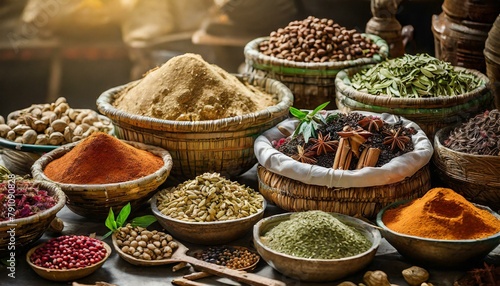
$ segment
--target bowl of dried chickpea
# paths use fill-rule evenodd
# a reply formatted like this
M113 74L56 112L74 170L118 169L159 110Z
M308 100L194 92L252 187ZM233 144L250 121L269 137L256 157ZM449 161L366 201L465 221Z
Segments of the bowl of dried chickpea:
M217 173L205 173L191 180L186 181L174 187L161 190L155 194L151 200L151 209L161 225L176 238L193 243L205 245L221 244L236 240L252 230L253 225L263 217L266 204L265 200L260 193L235 181L231 181Z

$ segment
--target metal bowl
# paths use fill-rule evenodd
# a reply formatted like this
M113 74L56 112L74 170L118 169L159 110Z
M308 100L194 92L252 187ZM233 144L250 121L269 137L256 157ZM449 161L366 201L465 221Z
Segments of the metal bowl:
M304 281L317 282L321 282L337 280L357 272L366 267L373 260L381 240L380 232L374 227L358 219L348 216L336 213L331 213L331 215L338 219L343 223L361 232L373 245L366 251L354 256L337 259L312 259L297 257L277 252L266 246L261 240L261 236L280 223L289 219L292 213L285 213L262 219L253 227L253 237L254 245L261 257L272 267L279 272L287 276Z
M151 208L161 226L165 228L174 238L197 244L208 245L213 245L222 244L233 241L243 236L252 229L255 223L262 219L266 205L266 201L263 200L262 208L256 213L247 217L232 220L209 222L191 222L179 220L165 215L158 210L157 205L157 198L159 193L156 193L151 200Z
M384 212L388 209L394 208L409 201L406 200L394 203L386 207L379 212L376 219L377 225L381 228L381 232L383 236L401 255L415 263L431 267L444 268L457 268L478 261L482 259L500 244L500 232L486 238L480 239L454 240L447 240L427 238L408 235L396 232L390 229L383 223L382 219ZM494 212L487 207L479 205L475 206L488 211L500 219L500 215Z

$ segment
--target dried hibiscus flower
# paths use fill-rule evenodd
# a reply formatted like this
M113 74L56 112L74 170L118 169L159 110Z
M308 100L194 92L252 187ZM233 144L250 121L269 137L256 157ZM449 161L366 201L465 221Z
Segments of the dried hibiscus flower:
M13 188L7 181L4 181L0 183L0 221L5 221L11 219L15 219L28 217L54 206L58 202L55 198L48 194L47 190L41 190L30 182L24 181L16 181Z

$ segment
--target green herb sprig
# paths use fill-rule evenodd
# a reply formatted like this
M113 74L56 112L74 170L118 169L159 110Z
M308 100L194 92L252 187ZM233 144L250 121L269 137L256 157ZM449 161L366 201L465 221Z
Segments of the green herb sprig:
M345 78L344 82L359 91L375 95L385 95L395 97L417 98L424 97L453 96L469 92L485 83L474 75L464 70L456 70L451 63L443 61L426 54L411 55L405 54L404 56L388 60L377 64L369 69L365 69L352 76L352 79Z
M325 118L320 114L318 112L325 108L330 102L325 102L314 109L312 112L300 110L294 107L290 107L290 112L294 117L298 118L300 122L292 135L294 137L302 134L306 143L308 142L310 137L317 138L316 130L320 122L326 124Z
M102 239L104 239L111 235L114 232L119 230L122 226L126 225L126 221L131 211L131 206L128 202L120 211L116 219L111 207L106 219L105 224L110 231L104 235ZM133 226L137 226L146 228L157 220L155 216L151 215L144 215L146 216L137 217L132 220L131 225Z

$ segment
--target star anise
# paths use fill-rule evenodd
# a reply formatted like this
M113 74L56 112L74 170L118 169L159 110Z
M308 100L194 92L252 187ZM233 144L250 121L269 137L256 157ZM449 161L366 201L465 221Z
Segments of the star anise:
M392 129L392 130L385 132L384 133L389 136L384 138L383 143L383 144L387 145L391 145L391 150L393 150L393 152L396 147L398 148L402 151L404 150L407 143L411 141L410 137L409 137L405 135L401 135L403 129L401 126L397 131Z
M337 147L338 147L338 140L331 140L330 134L328 132L328 134L324 136L320 131L318 134L318 138L312 138L309 140L315 144L310 148L311 151L315 151L318 156L324 153L325 154L331 152L335 152Z
M379 131L382 126L384 125L384 121L380 118L375 116L368 115L370 116L366 116L361 120L357 123L362 127L366 129L366 130L371 132L375 130L378 131Z
M291 156L292 159L302 162L303 163L314 164L318 161L316 159L312 157L315 153L309 150L305 150L303 146L299 145L297 145L297 149L298 153L294 155Z

